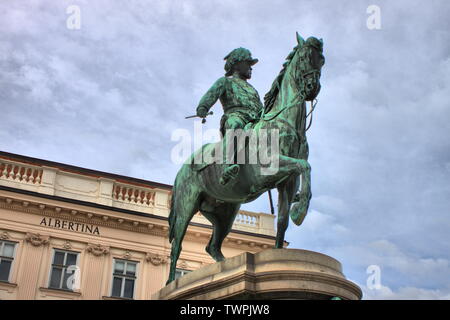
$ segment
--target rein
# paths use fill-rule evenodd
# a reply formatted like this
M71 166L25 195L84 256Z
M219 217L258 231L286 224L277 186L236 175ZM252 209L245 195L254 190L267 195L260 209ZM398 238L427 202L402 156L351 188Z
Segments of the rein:
M311 102L311 107L309 113L307 114L306 119L310 116L310 120L309 124L305 130L305 132L308 131L312 124L313 114L313 112L317 104L318 100L316 99L314 99L314 104L313 101L309 101Z
M270 114L265 114L263 109L263 115L262 113L261 119L264 121L270 121L274 119L280 115L283 112L288 109L298 105L304 103L304 100L303 95L301 101L302 102L298 102L292 103L284 107L280 110L272 115L269 113ZM266 116L268 116L268 118L263 118ZM300 93L299 94L300 96Z
M290 108L296 106L305 102L304 96L300 93L299 94L302 98L300 103L296 102L284 107L273 115L270 115L270 113L266 115L263 109L263 112L261 116L261 120L266 121L270 121L274 119L280 115L283 111L285 111ZM310 110L306 116L306 119L310 118L309 124L305 130L305 132L309 130L312 124L313 114L313 112L317 104L318 100L314 98L314 101L309 101L311 102L311 106ZM265 117L265 116L270 116L266 118Z

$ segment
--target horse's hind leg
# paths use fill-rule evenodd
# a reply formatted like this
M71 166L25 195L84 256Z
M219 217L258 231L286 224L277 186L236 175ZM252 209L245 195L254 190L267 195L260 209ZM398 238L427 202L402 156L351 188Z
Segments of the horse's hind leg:
M222 242L231 230L233 224L240 207L240 204L229 203L225 203L216 207L211 211L203 211L202 209L202 213L213 225L213 232L210 240L206 248L206 250L211 256L215 261L221 261L225 259L221 251Z
M189 223L193 216L198 210L198 195L189 194L189 197L186 197L188 192L184 193L179 193L180 197L176 199L176 203L174 203L176 212L176 218L174 226L174 236L172 241L171 256L171 261L170 266L169 277L166 284L168 284L175 279L176 267L177 261L181 252L182 248L182 242Z
M278 195L279 193L278 203L277 231L276 239L275 248L283 248L284 242L285 233L288 226L289 219L289 215L290 207L294 197L295 193L298 188L299 184L299 180L297 176L292 176L291 178L278 187Z

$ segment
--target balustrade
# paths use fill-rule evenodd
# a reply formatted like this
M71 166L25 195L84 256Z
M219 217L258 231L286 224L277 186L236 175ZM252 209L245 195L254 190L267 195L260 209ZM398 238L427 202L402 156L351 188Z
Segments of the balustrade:
M9 163L4 161L0 161L0 178L21 183L32 184L40 184L42 179L42 172L43 172L42 168L34 166L28 166L19 164Z

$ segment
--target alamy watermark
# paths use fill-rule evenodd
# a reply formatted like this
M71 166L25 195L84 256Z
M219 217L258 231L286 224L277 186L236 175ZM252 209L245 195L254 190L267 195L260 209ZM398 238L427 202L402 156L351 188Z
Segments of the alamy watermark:
M70 274L71 272L71 275L67 278L66 283L67 288L73 291L77 291L80 290L81 276L80 270L82 269L76 265L70 265L66 270L66 272Z
M366 21L366 25L369 30L380 30L381 28L381 10L379 6L377 5L369 5L366 10L366 13L369 14L369 15Z
M66 20L66 25L67 29L72 30L77 30L81 29L81 10L79 6L77 5L71 5L66 8L66 14L69 15Z
M381 268L377 265L371 265L367 267L366 272L369 275L366 281L366 285L369 290L377 290L381 289L382 285L381 284Z
M189 130L183 129L177 129L172 132L171 140L178 143L172 148L171 157L172 162L176 164L182 164L186 163L186 158L192 164L196 165L221 164L259 164L262 175L272 175L278 172L279 166L279 129L242 130L244 129L230 129L225 131L225 136L223 137L218 130L208 129L203 132L202 126L200 121L195 121L193 136ZM210 145L202 148L203 145L209 141ZM195 152L194 157L189 157L193 152ZM211 143L214 141L219 141L216 143Z

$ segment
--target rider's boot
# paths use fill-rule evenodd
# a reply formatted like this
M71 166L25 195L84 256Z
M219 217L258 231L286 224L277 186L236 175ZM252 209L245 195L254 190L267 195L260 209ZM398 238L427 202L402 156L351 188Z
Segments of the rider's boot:
M230 165L229 165L225 168L223 173L222 176L219 181L221 185L225 185L231 180L236 178L239 172L240 168L238 164L232 164Z

